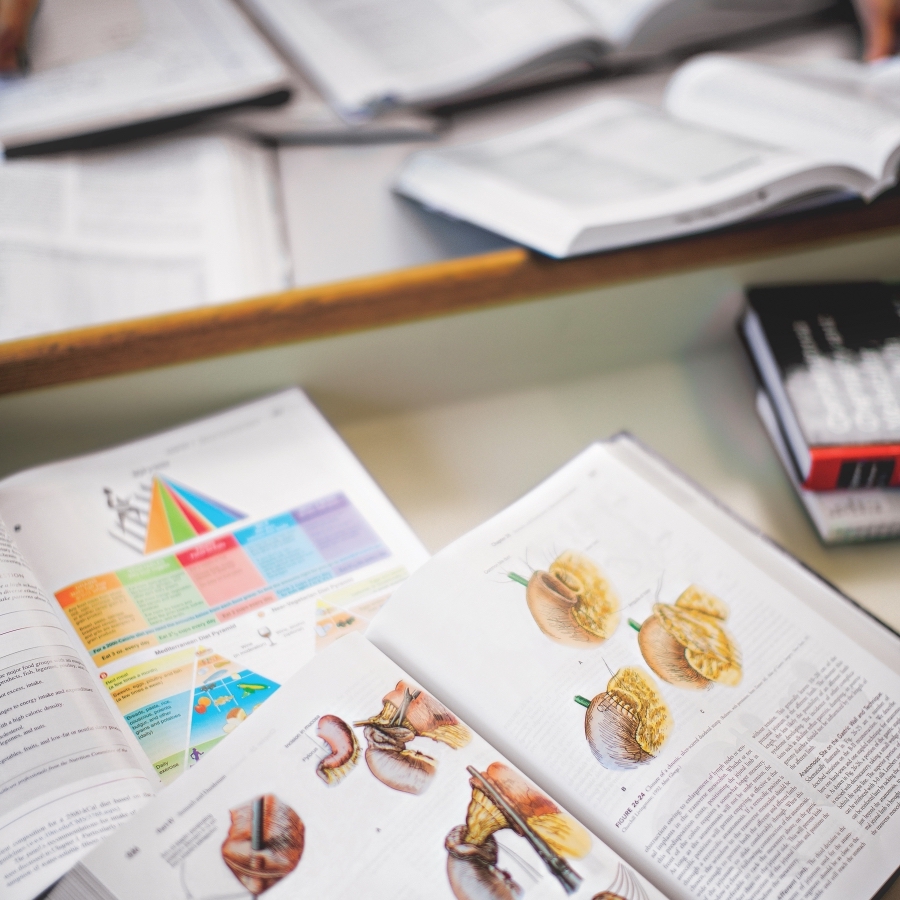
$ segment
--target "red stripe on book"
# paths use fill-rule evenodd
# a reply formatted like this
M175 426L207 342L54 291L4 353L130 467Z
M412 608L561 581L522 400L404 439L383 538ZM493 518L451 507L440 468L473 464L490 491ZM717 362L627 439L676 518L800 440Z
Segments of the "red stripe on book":
M892 487L900 487L900 444L874 444L870 445L810 446L811 466L809 474L802 486L808 489L818 491L834 490L846 486L839 484L842 466L870 462L893 462L893 470L888 485Z

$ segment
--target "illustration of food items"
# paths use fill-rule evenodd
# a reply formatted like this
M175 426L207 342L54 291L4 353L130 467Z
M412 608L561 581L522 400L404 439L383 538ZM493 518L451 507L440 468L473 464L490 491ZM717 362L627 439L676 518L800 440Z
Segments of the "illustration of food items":
M575 696L575 701L587 709L585 716L585 735L594 757L606 768L614 770L630 769L652 761L659 753L674 726L672 716L652 677L637 667L622 667L611 677L604 692L589 700L582 696Z
M372 717L354 723L353 727L362 728L367 744L364 756L369 770L382 783L396 790L417 795L425 792L437 771L437 759L408 745L420 737L443 743L454 749L465 747L471 739L471 733L448 709L429 694L400 680L396 687L382 698L382 710ZM356 766L359 756L359 744L351 727L338 716L328 714L318 718L317 735L328 747L328 754L319 760L316 771L319 777L329 786L337 785Z
M228 868L255 899L278 883L296 868L303 854L305 835L304 824L295 811L272 794L264 794L230 811L230 828L221 848L221 855Z
M493 762L484 773L468 765L472 792L465 823L452 829L445 839L448 878L456 900L516 900L525 892L508 872L498 866L499 846L494 836L506 828L526 839L567 895L575 893L583 879L569 865L567 858L581 858L590 851L591 839L588 832L513 769L501 762Z
M711 687L713 683L735 686L742 680L741 650L722 625L728 616L728 608L721 600L692 584L677 599L673 605L658 603L653 606L653 614L641 625L629 619L629 624L638 631L639 648L648 666L664 681L682 688L701 690Z
M526 603L537 625L546 636L561 644L577 647L601 643L611 637L619 622L619 600L608 580L591 560L576 551L568 550L557 557L547 570L536 570L528 580L517 574L509 572L509 578L526 587Z
M339 717L330 714L319 717L317 728L317 736L327 744L331 752L319 761L316 771L318 776L328 785L336 785L357 765L359 757L359 744L351 728Z

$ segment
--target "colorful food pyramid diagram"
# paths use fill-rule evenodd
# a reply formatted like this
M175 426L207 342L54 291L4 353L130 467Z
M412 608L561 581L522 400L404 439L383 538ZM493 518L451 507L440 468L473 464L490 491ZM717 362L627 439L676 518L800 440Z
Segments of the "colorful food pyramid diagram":
M244 514L206 496L160 476L153 476L150 505L144 550L145 555L169 547L245 518Z

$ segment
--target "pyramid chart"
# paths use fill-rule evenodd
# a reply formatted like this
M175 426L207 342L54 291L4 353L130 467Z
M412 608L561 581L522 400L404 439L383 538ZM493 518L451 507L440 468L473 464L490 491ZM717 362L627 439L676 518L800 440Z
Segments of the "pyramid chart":
M151 491L151 498L144 550L146 554L177 544L244 518L244 514L206 496L160 476L154 476Z

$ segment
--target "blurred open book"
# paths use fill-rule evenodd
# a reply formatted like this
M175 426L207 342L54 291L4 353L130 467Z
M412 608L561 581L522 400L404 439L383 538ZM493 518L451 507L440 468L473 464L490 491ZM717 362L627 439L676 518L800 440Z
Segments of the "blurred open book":
M697 46L728 36L810 14L831 5L830 0L790 0L780 3L761 3L750 0L715 1L693 0L453 0L243 0L248 9L291 59L301 65L333 105L346 117L367 116L396 105L432 106L555 78L611 63L654 57L680 47Z
M891 70L844 61L832 65L766 64L720 55L706 55L687 62L670 79L662 109L615 98L606 99L511 134L474 144L419 152L407 161L396 180L397 191L441 212L474 223L553 256L562 257L699 232L756 216L851 194L870 200L896 183L900 149L900 97Z

